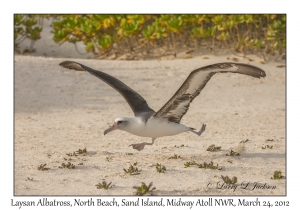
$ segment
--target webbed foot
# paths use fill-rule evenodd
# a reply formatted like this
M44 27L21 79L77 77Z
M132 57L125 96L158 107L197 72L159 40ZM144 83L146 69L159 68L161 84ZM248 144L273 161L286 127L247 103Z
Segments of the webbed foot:
M203 124L201 128L198 132L192 130L192 132L198 135L199 136L205 131L206 125L207 124Z
M153 138L152 141L152 143L147 143L145 142L137 144L132 144L128 146L132 146L134 150L135 149L139 151L143 150L146 144L147 145L153 145L155 138Z

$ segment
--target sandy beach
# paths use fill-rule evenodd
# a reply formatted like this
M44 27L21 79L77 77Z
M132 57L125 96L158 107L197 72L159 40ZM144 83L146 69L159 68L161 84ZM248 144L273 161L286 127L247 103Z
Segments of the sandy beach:
M255 64L267 72L266 79L256 79L241 75L229 74L215 75L200 95L193 102L188 112L183 118L182 123L199 128L204 122L208 127L201 137L188 133L157 139L153 146L148 146L141 153L127 146L131 144L150 140L119 131L103 136L103 131L119 116L134 116L125 100L114 90L99 80L84 72L75 72L64 69L57 65L65 58L48 58L25 56L15 56L15 195L130 195L135 191L131 188L143 182L148 183L152 181L157 189L154 195L285 195L285 180L271 180L274 171L279 170L285 173L285 69L275 67L278 63L270 63L266 65ZM157 110L172 96L191 70L210 63L226 61L226 58L210 56L207 60L196 58L188 60L144 61L109 61L74 59L74 60L102 70L120 79L137 91L145 98L151 107ZM259 182L277 186L275 190L235 190L207 189L206 184L210 182L217 183L221 175L236 176L239 181ZM88 152L86 156L71 157L71 162L76 165L75 169L59 169L60 164L69 162L63 159L69 157L65 154L86 148ZM224 170L206 170L195 167L184 168L184 163L193 160L199 163L212 161ZM138 161L138 167L143 171L135 176L125 174L123 169ZM245 149L240 156L234 157L226 156L231 149L241 149L240 141L250 139L244 145ZM94 186L104 179L116 185L110 190L99 190ZM157 173L155 167L156 163L162 163L168 169L165 174ZM209 152L205 149L212 144L222 147L220 152ZM50 169L47 171L40 171L36 168L45 162ZM182 159L167 159L174 154L180 155ZM273 145L272 149L261 149L267 145ZM26 182L27 177L34 179ZM266 139L275 139L268 143Z
M14 148L14 195L133 195L136 191L132 186L140 186L141 182L150 183L156 188L152 195L286 195L286 179L272 180L274 171L281 171L284 177L286 173L286 158L285 115L286 111L285 100L285 67L279 68L284 62L270 61L262 64L257 56L252 56L253 62L239 57L239 62L254 65L264 70L267 75L263 80L236 74L217 74L208 83L203 91L193 102L181 122L186 125L199 129L204 122L207 126L205 132L199 137L191 133L183 133L176 136L165 137L157 139L153 146L147 146L140 153L128 145L145 141L152 142L149 138L138 137L122 131L116 131L104 136L103 131L111 125L117 117L133 117L132 111L122 96L106 84L87 73L67 70L57 65L62 61L73 60L115 76L141 94L147 101L150 107L157 111L164 105L180 86L192 70L210 64L228 61L237 56L229 55L199 55L189 59L129 61L123 60L118 61L86 59L77 55L73 45L56 46L53 41L41 40L35 44L36 53L29 55L15 55L14 94L15 111L14 116L15 129ZM185 168L184 163L194 161L200 164L212 162L223 170L204 169L193 166ZM238 177L236 190L222 182L221 176ZM124 170L136 162L141 172L137 175L125 174ZM98 189L95 185L104 180L112 183L113 187L109 190ZM85 147L87 151L86 155L70 156L67 155ZM166 173L158 173L155 168L158 162L166 167ZM205 150L212 144L221 147L220 151L212 152ZM74 169L60 168L62 164L70 162L75 165ZM241 156L226 156L231 150L239 152ZM48 170L37 170L41 164L47 164ZM179 159L169 158L179 154Z

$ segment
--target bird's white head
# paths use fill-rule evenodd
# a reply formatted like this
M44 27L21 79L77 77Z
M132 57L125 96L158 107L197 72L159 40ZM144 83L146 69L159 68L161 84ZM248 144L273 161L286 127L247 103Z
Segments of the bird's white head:
M128 126L132 120L132 118L120 117L121 118L116 118L112 126L107 129L104 131L104 135L106 135L108 133L118 129L121 130L127 131L126 130L126 126L127 128Z

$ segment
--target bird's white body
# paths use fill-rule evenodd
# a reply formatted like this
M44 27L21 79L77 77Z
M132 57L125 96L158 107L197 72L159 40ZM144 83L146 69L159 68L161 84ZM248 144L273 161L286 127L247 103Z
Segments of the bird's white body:
M129 121L128 126L125 127L119 130L123 130L135 135L143 137L157 138L165 136L169 136L176 135L183 132L190 131L190 128L182 124L181 124L170 122L166 119L153 117L149 118L147 122L146 123L142 121L142 119L138 117L133 117L135 118L126 118L127 121ZM118 118L114 121L117 121L121 119L124 120L124 118Z

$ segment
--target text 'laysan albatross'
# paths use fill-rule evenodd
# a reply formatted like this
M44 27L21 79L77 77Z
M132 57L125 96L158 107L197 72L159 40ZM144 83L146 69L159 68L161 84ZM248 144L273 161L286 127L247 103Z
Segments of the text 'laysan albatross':
M144 98L132 89L118 79L103 72L73 61L65 61L60 64L62 67L79 71L86 71L100 79L118 91L125 99L134 113L135 117L132 118L122 117L116 119L111 127L104 131L104 135L112 131L119 129L141 137L148 137L152 138L152 143L145 143L147 142L129 145L141 152L145 145L153 145L155 139L160 137L176 135L188 131L192 132L200 136L205 130L206 125L204 123L198 132L193 128L189 127L180 123L181 118L185 115L188 110L190 104L196 96L198 96L212 76L217 73L237 73L259 78L266 76L265 72L259 68L251 65L236 63L219 63L199 68L191 72L190 74L178 90L164 106L157 112L150 108Z

